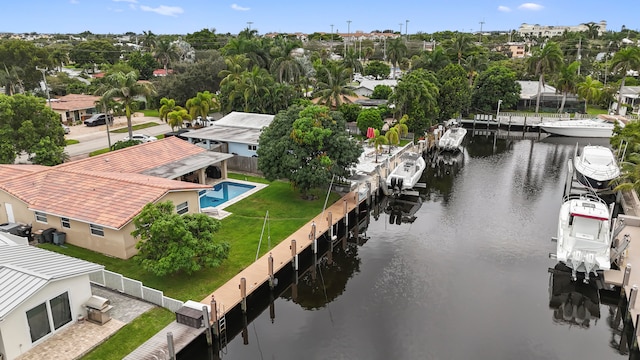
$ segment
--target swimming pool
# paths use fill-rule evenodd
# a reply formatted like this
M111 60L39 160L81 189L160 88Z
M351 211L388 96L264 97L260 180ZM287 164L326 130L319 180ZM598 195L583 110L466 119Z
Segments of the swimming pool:
M229 181L224 181L217 184L210 190L204 190L200 192L200 208L212 207L216 207L256 187L254 185L246 184Z

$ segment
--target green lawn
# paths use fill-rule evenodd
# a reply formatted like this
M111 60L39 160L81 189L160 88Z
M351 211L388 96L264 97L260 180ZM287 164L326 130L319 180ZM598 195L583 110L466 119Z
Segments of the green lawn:
M141 112L147 117L158 117L159 119L159 110L155 109L148 109L140 111Z
M587 111L588 114L596 115L603 114L607 114L608 112L608 110L607 109L603 109L598 106L599 107L593 106L588 106Z
M173 276L161 277L141 271L139 266L132 260L123 260L107 256L68 244L63 247L50 244L39 244L44 248L104 265L106 269L140 281L147 286L161 290L168 296L185 301L190 300L200 301L254 261L266 212L269 211L269 231L272 247L279 243L311 219L322 211L326 194L320 189L315 194L318 198L312 201L302 200L299 193L290 186L288 182L277 181L269 183L262 178L239 174L229 174L229 178L245 180L269 184L269 186L225 209L233 214L220 221L222 225L217 237L232 244L229 257L222 266L213 270L204 270L190 275L178 274ZM130 352L172 321L173 317L172 313L167 311L171 316L162 313L143 317L129 325L84 358L90 359L119 359ZM268 243L266 230L261 245L260 256L268 252ZM328 204L332 204L339 199L339 194L331 193Z
M153 122L147 122L149 123L145 123L134 125L132 127L132 131L140 130L143 129L151 127L160 125L160 124ZM128 128L126 125L125 127L109 131L115 133L126 133L128 132Z
M65 139L65 143L68 147L68 145L78 144L79 142L78 140L74 139Z

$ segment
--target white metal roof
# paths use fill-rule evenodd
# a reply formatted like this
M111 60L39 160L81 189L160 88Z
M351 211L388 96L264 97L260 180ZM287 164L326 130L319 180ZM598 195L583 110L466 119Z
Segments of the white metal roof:
M538 91L539 81L517 81L521 86L520 99L532 99L536 97ZM555 94L557 89L550 85L544 84L543 88L542 88L540 93Z
M0 321L23 301L27 299L51 281L89 273L104 269L102 265L92 263L28 245L0 245Z
M243 128L255 129L259 130L270 125L274 118L274 115L240 112L232 112L218 120L214 121L214 126L224 125L225 126Z

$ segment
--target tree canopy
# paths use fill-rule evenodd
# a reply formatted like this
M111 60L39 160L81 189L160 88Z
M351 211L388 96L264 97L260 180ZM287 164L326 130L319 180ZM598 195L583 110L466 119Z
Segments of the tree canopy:
M349 169L356 164L362 150L355 142L350 139L344 130L346 125L341 113L332 111L324 106L313 105L306 107L294 105L276 115L270 126L264 129L260 137L257 151L258 157L258 167L269 181L280 179L288 179L305 197L310 190L328 184L334 175L338 178L346 178L349 174Z
M511 109L515 107L520 97L520 85L517 83L515 73L503 66L499 65L494 65L485 71L479 74L474 83L474 87L472 95L472 107L476 110L487 112L492 112L497 109L498 100L502 100L501 105L503 109Z
M135 245L139 251L134 258L145 270L160 276L181 272L189 274L205 268L213 268L219 266L228 256L230 248L229 243L217 241L214 235L220 228L220 221L201 213L180 215L174 212L175 207L171 201L160 203L148 203L134 219L135 230L131 233L142 240Z

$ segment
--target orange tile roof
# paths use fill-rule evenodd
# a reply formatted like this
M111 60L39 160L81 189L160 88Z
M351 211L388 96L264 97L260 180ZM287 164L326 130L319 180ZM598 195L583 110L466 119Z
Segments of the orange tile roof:
M95 108L95 102L101 100L99 96L88 95L78 94L68 94L70 95L63 96L57 99L50 102L53 110L65 111L69 111L89 109Z
M141 174L144 170L167 164L206 150L177 138L172 137L123 149L87 159L66 163L53 167L44 167L28 165L0 165L0 189L25 202L30 209L115 229L120 229L132 220L147 203L155 202L169 192L182 191L193 191L210 188L211 186L173 180Z
M81 170L105 172L139 173L201 153L208 151L176 137L169 137L154 141L145 143L92 157L58 165L57 168L65 168L65 170Z

